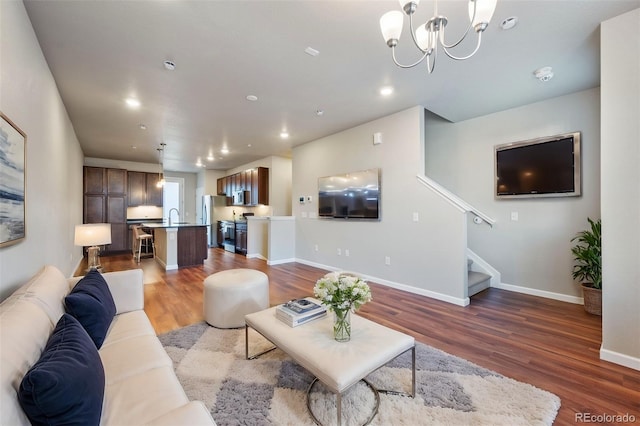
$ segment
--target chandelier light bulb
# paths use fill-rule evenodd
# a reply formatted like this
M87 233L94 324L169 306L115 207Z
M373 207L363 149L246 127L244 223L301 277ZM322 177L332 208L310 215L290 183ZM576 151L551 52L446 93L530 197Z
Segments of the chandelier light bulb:
M477 32L484 31L487 27L492 18L497 4L497 0L469 0L468 8L469 12L469 19L471 20L471 24ZM474 6L475 8L475 19L474 16Z
M402 12L398 11L391 11L386 13L381 17L380 22L380 26L383 37L388 46L395 46L400 38L402 31L404 18Z

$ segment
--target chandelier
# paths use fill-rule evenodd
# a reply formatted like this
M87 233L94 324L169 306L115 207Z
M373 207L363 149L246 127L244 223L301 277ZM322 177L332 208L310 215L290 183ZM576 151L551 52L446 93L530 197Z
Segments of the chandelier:
M438 15L438 0L435 0L434 11L434 16L414 30L413 15L417 8L420 0L398 0L405 14L409 16L409 21L412 38L416 46L423 55L415 62L408 65L403 65L396 60L395 48L402 32L404 18L402 11L389 11L380 18L380 28L386 43L392 50L393 63L402 68L411 68L421 63L426 57L428 73L434 71L438 50L439 43L447 56L455 60L465 60L471 58L480 48L482 32L487 28L495 9L497 0L469 0L468 7L470 23L460 39L450 44L445 43L445 30L448 20L445 16ZM450 51L458 46L470 32L472 27L477 34L477 45L471 53L465 56L455 56Z

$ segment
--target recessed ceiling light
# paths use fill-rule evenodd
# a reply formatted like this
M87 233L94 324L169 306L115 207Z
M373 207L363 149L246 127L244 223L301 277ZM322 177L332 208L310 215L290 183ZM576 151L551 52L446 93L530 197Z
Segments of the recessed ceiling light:
M518 18L514 16L505 19L500 23L500 27L504 30L509 30L513 28L517 25L518 21Z
M139 127L141 130L146 130L147 128L147 126L143 124L140 124Z
M125 101L128 107L135 109L139 108L141 105L140 101L134 98L127 98Z
M163 63L165 69L172 71L175 70L176 66L176 65L173 61L167 60L166 59Z
M258 97L254 95L247 95L246 98L248 101L254 102L258 100Z
M252 147L252 144L248 144L247 147Z
M393 91L393 87L389 86L385 86L380 89L380 94L383 96L388 96L392 94L394 90Z
M228 154L229 152L228 148L224 147L223 147L220 152L223 154Z
M317 111L316 109L316 115L319 116L323 116L324 112L322 109L318 109Z
M214 159L213 155L208 155L207 158L208 161L213 161Z
M283 131L280 133L280 137L283 139L285 139L289 138L289 133L285 131Z
M317 50L311 47L306 47L308 48L305 48L304 52L309 55L314 57L319 55L320 52Z
M131 149L136 150L137 148L138 147L133 145L132 144Z

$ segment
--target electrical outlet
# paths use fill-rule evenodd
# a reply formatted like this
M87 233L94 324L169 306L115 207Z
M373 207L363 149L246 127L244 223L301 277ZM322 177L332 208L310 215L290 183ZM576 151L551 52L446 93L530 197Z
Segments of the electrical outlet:
M519 216L517 211L513 211L515 212L511 212L511 220L513 221L517 221L519 220Z
M314 250L317 252L319 251L319 247L316 243L314 246Z
M306 211L302 211L301 213L301 217L303 218L307 218L307 213Z
M345 256L348 257L350 256L350 252L349 249L345 249Z
M385 256L385 265L389 265L391 264L391 260L389 256Z
M418 222L419 220L419 213L417 212L413 212L413 220L414 222Z
M337 248L337 255L340 256L342 255L342 250L339 248Z

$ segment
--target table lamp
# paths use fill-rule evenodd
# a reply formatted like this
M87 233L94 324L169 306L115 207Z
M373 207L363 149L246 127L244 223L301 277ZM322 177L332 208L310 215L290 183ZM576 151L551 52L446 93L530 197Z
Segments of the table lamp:
M100 270L99 253L100 249L99 245L111 244L111 224L107 223L97 223L91 224L76 225L74 243L77 246L89 247L87 251L88 255L88 266L87 271L95 269Z

